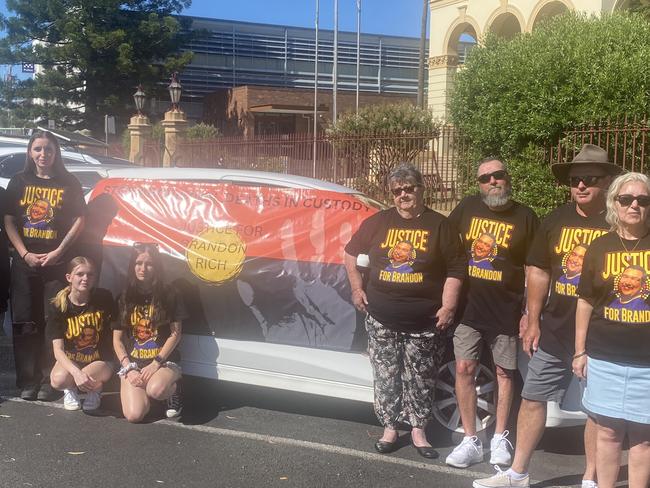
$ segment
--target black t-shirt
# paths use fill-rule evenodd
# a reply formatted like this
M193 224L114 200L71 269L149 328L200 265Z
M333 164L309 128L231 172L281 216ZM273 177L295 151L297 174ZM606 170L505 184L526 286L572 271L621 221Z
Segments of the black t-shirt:
M468 256L468 277L463 295L464 310L461 322L478 329L487 329L501 334L516 335L522 313L525 282L524 263L539 223L538 219L532 209L516 202L503 211L497 212L493 211L482 201L480 196L471 196L462 200L449 216L450 221L459 231Z
M616 232L612 232L592 242L585 257L582 276L578 290L579 295L594 306L590 320L587 338L587 354L598 359L646 366L650 365L650 304L648 300L650 293L650 234L639 240L621 240Z
M431 329L436 323L435 315L442 304L442 290L447 277L465 278L467 262L456 232L445 217L427 208L419 217L412 219L403 219L394 207L377 213L364 221L344 250L350 255L368 254L370 263L369 281L366 292L368 300L368 313L389 329L400 331L415 332Z
M76 219L85 214L85 202L80 184L73 176L69 175L50 178L40 178L29 172L18 174L11 178L7 188L7 196L9 204L4 213L15 216L17 230L27 250L36 253L45 253L56 249L71 227Z
M9 294L9 269L8 240L4 226L4 217L0 221L0 313L7 311L7 302ZM4 215L7 211L8 207L7 197L5 189L0 186L0 215Z
M589 217L578 215L575 203L568 203L551 212L541 223L528 256L526 264L546 270L550 273L549 296L543 311L541 320L542 332L540 344L545 351L551 347L551 343L546 344L544 330L550 331L565 347L565 351L573 351L575 336L575 313L578 294L577 290L581 277L584 254L594 239L608 232L609 226L605 220L605 212Z
M131 361L135 362L141 367L150 363L159 353L170 335L170 323L175 322L180 322L187 317L185 308L176 291L171 286L165 286L159 304L161 310L156 310L156 304L152 303L152 294L137 294L134 301L134 305L124 314L125 305L122 298L118 299L120 316L120 320L114 322L113 328L124 331L126 349ZM166 360L179 361L179 352L175 349ZM122 323L122 317L126 316L127 323Z
M111 325L116 316L116 307L111 293L107 290L99 288L92 291L88 303L82 306L76 305L67 298L67 308L65 313L51 303L46 328L46 335L49 341L62 338L64 342L64 351L69 359L81 365L85 365L98 360L108 361L114 359Z

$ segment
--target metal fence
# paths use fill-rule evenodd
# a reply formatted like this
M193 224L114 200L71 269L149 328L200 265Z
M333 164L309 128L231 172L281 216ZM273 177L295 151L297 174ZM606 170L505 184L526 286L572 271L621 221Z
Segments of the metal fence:
M331 138L324 134L317 134L315 142L312 134L302 134L244 137L224 137L203 141L180 141L172 157L175 167L190 167L221 168L269 171L311 177L341 184L360 191L376 199L385 201L389 200L386 179L388 172L399 162L411 162L424 173L427 204L440 210L451 210L466 190L458 175L467 173L462 167L464 146L458 133L452 126L444 126L439 131L423 133L407 133L379 132L362 136ZM144 146L144 165L149 166L159 166L165 149L160 144L150 143Z
M626 170L647 173L650 169L650 127L647 115L646 117L624 117L613 121L609 120L601 121L565 131L559 141L547 151L548 163L571 161L580 150L583 144L589 143L597 145L608 151L611 161L621 166Z

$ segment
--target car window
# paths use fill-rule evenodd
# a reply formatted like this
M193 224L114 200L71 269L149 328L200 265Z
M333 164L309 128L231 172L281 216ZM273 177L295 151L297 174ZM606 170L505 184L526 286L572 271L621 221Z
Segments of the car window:
M15 153L8 155L5 157L0 157L0 177L9 178L22 171L24 167L25 163L26 155L26 151L21 153Z
M104 177L96 171L74 171L72 174L78 179L82 187L84 195L90 192L101 179Z
M388 208L388 206L363 194L351 194L351 196L359 200L363 203L369 207L381 210Z

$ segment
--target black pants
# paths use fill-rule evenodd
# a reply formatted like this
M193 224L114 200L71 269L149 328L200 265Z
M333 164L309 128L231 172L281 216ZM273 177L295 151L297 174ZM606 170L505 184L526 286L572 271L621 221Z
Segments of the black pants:
M54 363L52 344L46 344L45 335L46 313L50 299L63 287L64 265L51 266L40 268L30 268L21 257L16 256L12 261L11 270L11 296L13 331L13 347L14 351L17 387L24 388L49 382L49 375Z

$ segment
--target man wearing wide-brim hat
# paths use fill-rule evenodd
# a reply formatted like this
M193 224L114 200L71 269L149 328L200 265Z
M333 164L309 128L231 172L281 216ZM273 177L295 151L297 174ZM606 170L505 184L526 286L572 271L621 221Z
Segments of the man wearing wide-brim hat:
M476 480L472 486L476 488L526 487L530 485L528 468L532 455L544 432L548 401L561 402L572 379L572 362L574 354L575 320L577 293L584 251L596 237L608 232L609 226L605 220L605 197L611 181L623 169L609 161L607 151L595 145L585 144L571 162L553 164L551 169L558 182L570 186L572 201L554 210L542 222L527 258L527 302L528 324L526 330L520 332L524 350L531 358L523 388L517 428L517 444L511 468L486 479ZM584 437L586 457L586 466L582 483L582 488L595 488L595 466L596 426L590 418L586 424ZM571 260L571 271L567 274L567 260ZM580 252L573 252L577 246Z

